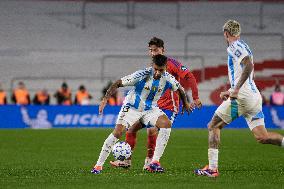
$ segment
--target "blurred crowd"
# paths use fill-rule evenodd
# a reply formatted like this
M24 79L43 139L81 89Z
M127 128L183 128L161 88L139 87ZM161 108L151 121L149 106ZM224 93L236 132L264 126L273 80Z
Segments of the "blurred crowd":
M30 96L30 94L24 83L25 82L20 81L15 89L14 87L11 97L12 104L24 105L28 105L32 104L37 105L49 105L51 96L45 88L36 92L32 99ZM56 100L56 104L61 105L89 105L90 101L93 97L90 94L87 89L84 85L80 85L73 99L72 97L72 93L66 82L63 82L60 88L52 95ZM284 94L281 90L281 87L278 83L269 98L267 98L262 94L263 101L263 105L282 106L284 105ZM123 100L117 92L110 97L108 104L113 106L118 105L122 105ZM0 84L0 105L8 104L6 91L5 92ZM103 97L109 87L112 83L110 81L102 91L102 95Z
M263 104L264 105L281 106L283 106L284 104L284 94L281 90L281 86L278 84L276 84L275 88L271 95L270 94L270 98L268 99L261 93L262 94Z
M47 89L43 89L38 91L34 94L33 98L31 98L30 94L24 83L25 82L20 81L17 86L17 87L14 88L11 96L11 100L12 104L23 105L28 105L32 104L37 105L49 105L51 96L48 92ZM73 99L71 90L66 82L63 82L60 88L52 95L56 100L56 104L61 105L88 105L90 104L90 100L93 98L90 94L87 89L84 85L80 85L77 90L75 95ZM7 95L5 91L3 89L1 85L0 86L0 105L4 105L8 104ZM122 99L121 101L117 94L115 92L109 100L109 105L121 105L122 103ZM111 81L102 91L103 95L104 95L107 89L111 84Z

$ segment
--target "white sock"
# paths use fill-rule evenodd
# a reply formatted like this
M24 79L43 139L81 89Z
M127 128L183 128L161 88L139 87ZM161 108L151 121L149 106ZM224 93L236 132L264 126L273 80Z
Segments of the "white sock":
M281 146L284 147L284 138L283 136Z
M162 156L168 142L170 136L171 130L171 128L161 128L159 132L158 136L156 140L156 145L154 153L152 160L153 161L159 161L161 157Z
M218 151L219 153L218 149L209 148L208 151L209 167L209 169L214 170L212 169L217 169L218 167Z
M98 160L96 164L96 166L103 166L103 164L104 164L112 149L114 145L118 140L115 136L111 133L105 141L102 147Z

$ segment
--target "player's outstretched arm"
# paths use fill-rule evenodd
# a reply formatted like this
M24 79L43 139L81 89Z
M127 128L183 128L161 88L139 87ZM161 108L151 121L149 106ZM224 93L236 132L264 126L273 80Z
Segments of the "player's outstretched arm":
M234 90L230 95L231 100L232 99L236 99L238 97L238 93L240 89L245 82L249 77L253 69L253 64L249 56L247 56L242 59L241 64L243 65L243 69L240 80L238 82Z
M99 114L102 114L104 109L106 105L108 100L111 96L115 92L117 88L122 87L123 87L121 78L120 80L118 80L110 86L102 100L99 107Z
M188 71L187 73L184 77L185 80L187 81L192 92L192 97L195 105L199 110L202 106L202 103L200 99L199 98L198 89L196 79L194 75L188 70L187 70Z
M179 95L182 101L183 105L182 110L182 114L185 112L183 111L187 111L189 115L193 110L195 108L191 105L190 104L188 101L188 100L184 91L183 88L179 87L178 89Z

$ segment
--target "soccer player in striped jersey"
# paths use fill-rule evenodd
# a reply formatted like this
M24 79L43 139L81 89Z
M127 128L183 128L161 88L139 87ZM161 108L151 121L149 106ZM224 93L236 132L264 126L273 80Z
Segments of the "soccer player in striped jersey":
M209 165L207 165L202 169L196 169L194 174L198 175L211 177L215 177L219 176L218 167L218 152L220 141L220 133L221 129L234 120L243 115L245 117L247 124L258 142L262 144L272 144L284 147L284 140L282 135L274 132L268 132L265 127L264 116L262 110L262 98L253 80L253 54L249 47L244 41L240 39L241 28L239 23L234 20L228 20L223 27L224 37L228 45L227 51L228 53L228 73L231 87L228 91L220 93L220 96L224 101L217 109L212 119L208 125L209 137L209 144L208 155Z
M113 84L108 90L99 107L99 112L102 113L108 99L118 87L129 86L134 86L128 94L120 111L118 117L114 131L108 136L103 145L97 162L91 172L95 174L101 173L103 165L114 145L122 135L125 130L132 127L137 121L141 121L145 125L151 124L160 129L157 139L157 143L152 161L148 168L149 171L154 172L163 172L164 170L160 165L159 161L164 151L170 136L170 133L172 124L163 111L158 108L158 101L165 92L167 90L178 91L183 103L183 109L190 113L192 110L183 89L175 78L166 71L166 67L167 57L163 55L155 55L153 59L152 67L148 68L144 70L138 71L133 74L124 77Z
M185 84L184 88L190 88L192 92L192 96L195 106L199 108L202 106L200 99L199 101L198 90L196 80L192 73L184 66L176 60L172 58L167 58L167 72L174 76L176 80L184 84ZM126 133L126 141L131 147L133 152L136 144L136 133L144 127L147 127L147 133L148 137L147 142L147 154L143 168L146 169L151 161L153 156L156 143L157 134L158 132L156 128L149 125L146 126L140 123L136 123L134 126L129 129ZM173 124L176 117L179 111L179 104L180 104L178 92L170 91L172 90L167 90L163 95L158 102L158 106L168 117ZM154 37L148 42L149 54L152 57L158 54L165 54L164 41L156 37ZM130 159L122 161L121 160L111 161L111 165L118 167L122 167L126 168L131 166L131 157Z

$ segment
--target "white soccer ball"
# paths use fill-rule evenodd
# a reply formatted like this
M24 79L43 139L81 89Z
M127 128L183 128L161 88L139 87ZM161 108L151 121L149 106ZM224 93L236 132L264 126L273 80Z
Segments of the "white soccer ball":
M121 142L117 142L114 146L112 150L113 155L115 159L123 161L123 160L128 159L131 155L132 151L131 150L131 146L127 143L123 141L119 141Z

